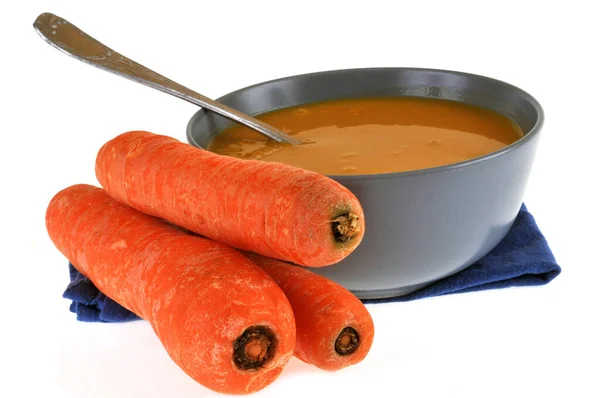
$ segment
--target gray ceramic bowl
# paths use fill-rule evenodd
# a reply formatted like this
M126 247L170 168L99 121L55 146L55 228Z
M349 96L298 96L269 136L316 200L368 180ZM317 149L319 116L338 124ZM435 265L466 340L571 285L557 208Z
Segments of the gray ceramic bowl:
M381 96L409 96L441 98L481 106L506 115L520 125L526 135L516 143L483 157L447 166L408 172L355 176L330 176L351 190L361 202L365 213L366 233L360 246L346 259L336 265L312 270L345 286L360 298L380 298L404 295L468 267L495 247L509 230L520 208L536 150L543 121L543 109L532 96L520 89L503 82L480 76L450 71L408 68L374 68L330 71L294 76L262 83L233 92L218 99L222 103L252 115L301 104L339 98ZM231 125L229 120L201 109L190 120L187 131L188 140L193 145L205 148L218 133Z

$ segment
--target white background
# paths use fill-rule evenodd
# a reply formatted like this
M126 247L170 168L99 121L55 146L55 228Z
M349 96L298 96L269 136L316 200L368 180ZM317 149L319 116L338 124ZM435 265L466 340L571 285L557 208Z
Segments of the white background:
M376 325L376 338L370 354L361 364L335 373L325 373L293 359L278 380L255 397L336 396L352 397L387 396L527 397L544 396L599 397L599 367L598 282L600 263L598 172L600 98L597 13L582 1L560 2L560 6L522 1L464 3L459 1L362 2L281 2L270 4L258 1L137 2L25 1L1 2L1 95L0 190L2 275L0 279L0 397L206 397L218 395L197 384L172 363L146 322L114 325L78 323L61 295L68 282L67 263L47 238L44 223L45 208L55 192L75 183L95 183L94 158L102 143L127 130L144 129L185 140L185 124L196 110L194 106L78 62L43 43L31 26L38 14L48 10L67 19L116 50L213 98L250 84L294 74L341 68L384 66L412 66L459 70L495 77L523 88L539 99L546 112L546 123L525 200L551 245L564 273L547 286L472 293L410 302L369 306Z

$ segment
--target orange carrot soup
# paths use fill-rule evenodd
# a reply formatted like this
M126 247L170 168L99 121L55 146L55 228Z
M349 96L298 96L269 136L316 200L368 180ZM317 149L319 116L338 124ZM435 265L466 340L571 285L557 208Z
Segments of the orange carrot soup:
M219 154L241 158L285 163L327 175L349 175L400 172L441 166L476 158L498 150L516 141L524 135L519 126L508 118L492 111L453 101L412 97L393 98L370 98L337 100L310 104L278 110L260 115L257 118L299 139L303 144L296 146L275 142L244 126L237 125L219 134L211 144L209 150Z

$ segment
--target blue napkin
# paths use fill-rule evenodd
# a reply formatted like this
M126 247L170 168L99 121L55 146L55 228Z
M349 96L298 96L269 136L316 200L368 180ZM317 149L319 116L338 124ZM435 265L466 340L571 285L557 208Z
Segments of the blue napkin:
M487 255L476 263L464 270L407 295L399 297L373 300L364 300L365 303L377 303L399 301L407 301L442 295L519 286L530 286L547 284L561 273L561 269L554 257L545 239L531 214L523 204L513 225L504 239ZM69 263L70 283L62 296L72 301L70 311L77 314L77 320L89 322L124 322L141 319L107 297Z
M71 281L63 294L64 298L71 300L70 311L77 315L77 320L87 322L103 322L110 323L131 321L141 319L136 315L123 307L99 291L93 283L88 278L84 276L69 262L69 272Z

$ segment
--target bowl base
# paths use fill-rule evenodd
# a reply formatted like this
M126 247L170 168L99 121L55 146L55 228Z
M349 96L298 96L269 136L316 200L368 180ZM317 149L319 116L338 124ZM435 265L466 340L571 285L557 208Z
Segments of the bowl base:
M360 299L363 300L390 299L399 297L404 296L427 286L435 282L436 281L431 281L431 282L389 289L375 290L355 290L349 289L352 293Z

